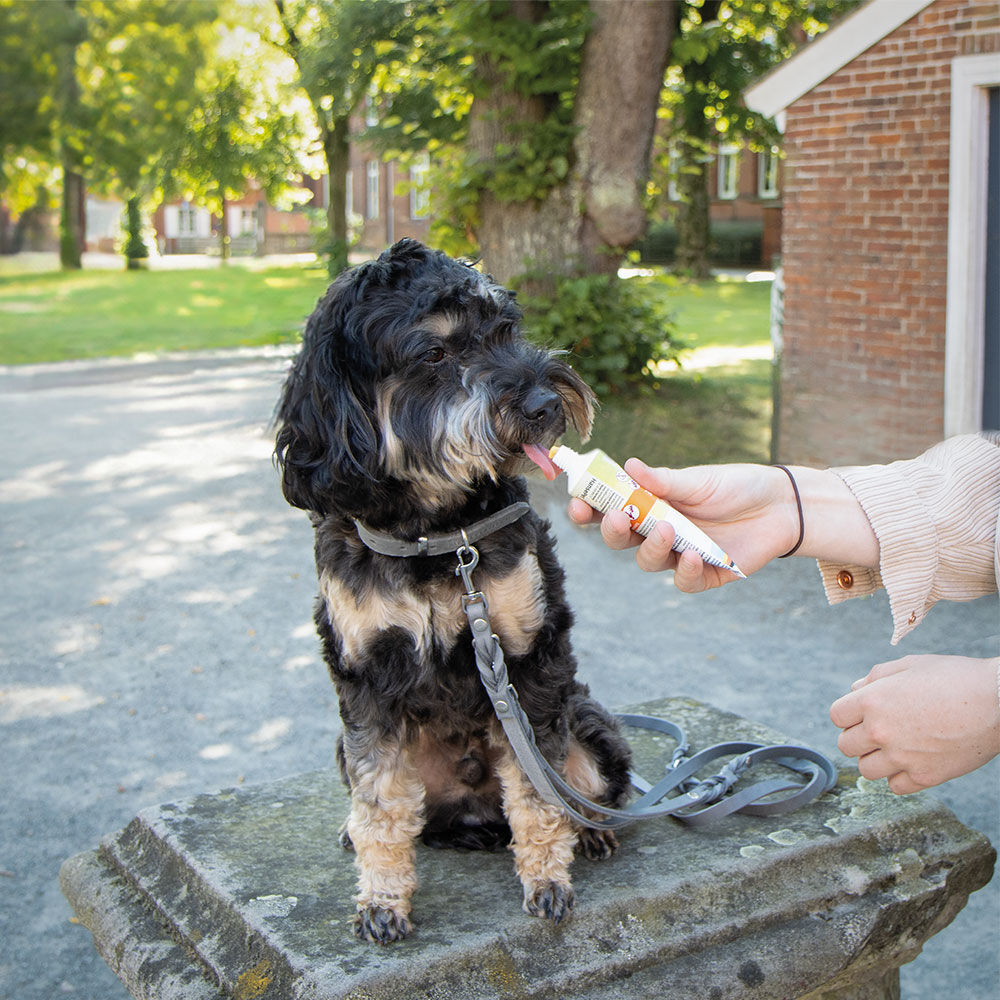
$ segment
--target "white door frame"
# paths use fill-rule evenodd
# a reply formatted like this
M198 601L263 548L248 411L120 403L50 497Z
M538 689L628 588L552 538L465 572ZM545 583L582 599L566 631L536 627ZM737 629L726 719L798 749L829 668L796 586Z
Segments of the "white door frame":
M944 430L946 437L982 430L985 331L984 327L987 171L989 114L987 89L1000 85L1000 61L995 53L957 57L952 61L949 190Z

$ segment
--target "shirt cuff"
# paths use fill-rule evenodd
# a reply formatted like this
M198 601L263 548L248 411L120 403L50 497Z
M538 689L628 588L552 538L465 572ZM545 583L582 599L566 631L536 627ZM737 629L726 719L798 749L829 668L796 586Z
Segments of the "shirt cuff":
M904 471L905 462L884 466L847 467L830 470L844 481L866 513L880 546L880 565L877 571L862 567L838 567L832 585L847 596L862 596L883 586L888 593L894 628L891 643L895 644L924 619L936 600L931 593L938 568L939 539L936 526L923 503L915 496L914 485ZM854 585L845 589L836 583L837 574L844 571L854 575Z

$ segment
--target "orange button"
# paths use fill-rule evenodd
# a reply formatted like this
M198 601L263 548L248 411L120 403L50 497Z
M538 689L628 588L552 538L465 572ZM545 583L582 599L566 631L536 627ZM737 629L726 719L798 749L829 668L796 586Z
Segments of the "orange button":
M840 570L837 575L837 585L843 590L848 590L852 588L854 581L852 573L847 570Z

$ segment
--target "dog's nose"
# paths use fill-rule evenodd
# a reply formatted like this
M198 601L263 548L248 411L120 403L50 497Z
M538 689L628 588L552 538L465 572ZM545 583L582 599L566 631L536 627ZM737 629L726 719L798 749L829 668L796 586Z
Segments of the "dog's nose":
M534 422L540 422L549 420L555 415L559 408L560 402L559 396L550 389L539 386L534 386L520 405L522 412L527 419Z

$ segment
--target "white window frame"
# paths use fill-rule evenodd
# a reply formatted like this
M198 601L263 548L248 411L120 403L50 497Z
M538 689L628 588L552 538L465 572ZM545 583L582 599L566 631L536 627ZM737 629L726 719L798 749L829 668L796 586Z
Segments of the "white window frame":
M256 236L259 226L259 215L256 206L238 206L236 219L237 225L232 235L236 237Z
M373 127L379 125L378 104L378 89L373 85L370 89L365 99L365 124L369 127Z
M365 216L368 221L378 220L380 216L380 163L376 160L368 160L366 164L366 193Z
M409 170L411 187L410 192L410 220L421 220L427 218L430 213L430 193L427 183L427 179L429 168L429 155L425 153L417 157L411 165Z
M730 143L719 147L717 157L717 196L719 200L735 200L739 192L739 171L741 148Z
M779 171L778 167L780 158L778 147L774 146L757 153L758 171L758 196L765 200L778 198L779 193L778 177Z
M668 183L667 192L668 200L672 202L681 202L681 197L680 189L678 185L678 176L682 161L680 151L673 145L670 149L668 157Z
M198 236L197 213L197 209L189 201L183 201L177 208L177 234L179 237Z
M945 372L944 431L946 437L982 430L982 418L985 340L984 311L985 291L987 167L989 118L988 89L1000 85L1000 66L995 53L956 57L951 63L951 111Z

